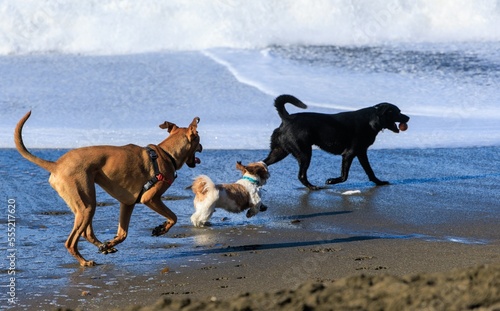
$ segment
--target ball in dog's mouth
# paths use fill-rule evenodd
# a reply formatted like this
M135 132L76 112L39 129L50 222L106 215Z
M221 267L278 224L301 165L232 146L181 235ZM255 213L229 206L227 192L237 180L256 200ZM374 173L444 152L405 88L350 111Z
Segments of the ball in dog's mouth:
M408 127L407 123L399 123L399 126L398 127L400 131L405 131L409 128Z

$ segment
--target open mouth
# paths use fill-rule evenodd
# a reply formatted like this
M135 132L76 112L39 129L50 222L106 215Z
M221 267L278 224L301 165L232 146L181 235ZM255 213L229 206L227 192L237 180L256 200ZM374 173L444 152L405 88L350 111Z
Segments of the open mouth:
M389 126L386 128L395 133L399 133L398 125L395 123L391 123L390 126Z
M393 123L387 128L395 133L399 133L401 131L405 131L408 129L408 125L407 123L410 119L409 117L403 114L400 114L397 118L393 119L394 121L394 123Z
M387 128L395 133L399 133L401 131L406 131L408 128L408 126L406 122L400 122L399 124L393 123Z
M187 166L191 168L194 168L196 165L201 163L201 161L197 156L196 158L196 153L199 152L201 153L203 149L201 144L198 144L198 145L192 156L186 163Z

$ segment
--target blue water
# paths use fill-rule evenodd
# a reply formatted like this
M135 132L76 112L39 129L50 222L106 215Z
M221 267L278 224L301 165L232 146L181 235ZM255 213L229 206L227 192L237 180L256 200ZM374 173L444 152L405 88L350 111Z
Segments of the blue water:
M188 122L197 114L201 119L200 128L206 149L267 149L270 134L280 121L272 105L275 97L284 93L295 95L309 105L309 110L330 113L361 108L383 102L392 102L412 117L408 131L399 135L381 134L374 148L413 148L495 146L500 145L500 78L500 11L496 1L366 1L361 4L348 1L323 1L314 5L300 2L264 1L206 1L202 4L189 1L160 1L141 3L114 0L77 2L71 1L48 3L8 0L0 5L0 147L12 147L12 129L25 111L34 110L25 130L27 146L42 148L66 148L97 144L143 143L163 136L155 127L166 120L180 124Z

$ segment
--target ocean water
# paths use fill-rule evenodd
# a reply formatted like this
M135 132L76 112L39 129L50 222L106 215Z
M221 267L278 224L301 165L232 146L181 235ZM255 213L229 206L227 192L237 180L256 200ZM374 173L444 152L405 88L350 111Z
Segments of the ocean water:
M500 51L500 10L498 1L432 1L428 0L408 1L250 1L215 0L211 1L57 1L49 2L8 0L0 2L0 147L13 148L12 131L17 121L30 109L33 113L25 128L27 147L66 148L97 144L147 144L163 138L164 134L155 127L166 120L185 126L195 115L201 117L200 130L205 147L216 149L267 149L271 131L281 123L273 107L273 98L284 93L295 95L309 105L308 110L329 113L357 109L383 102L392 102L412 118L407 132L397 135L382 132L373 148L411 148L492 146L500 144Z

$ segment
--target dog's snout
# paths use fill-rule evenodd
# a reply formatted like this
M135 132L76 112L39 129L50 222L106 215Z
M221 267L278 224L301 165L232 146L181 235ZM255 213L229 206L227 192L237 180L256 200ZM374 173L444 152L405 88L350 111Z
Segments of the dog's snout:
M410 118L410 117L404 114L400 113L400 117L399 120L400 118L399 122L405 123L409 122Z

